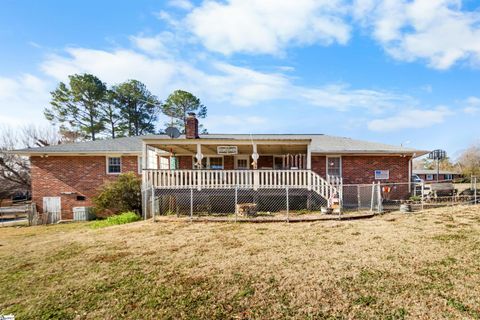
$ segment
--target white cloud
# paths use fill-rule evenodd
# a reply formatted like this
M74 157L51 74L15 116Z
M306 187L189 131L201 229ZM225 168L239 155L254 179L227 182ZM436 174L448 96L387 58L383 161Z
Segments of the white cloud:
M163 33L154 37L138 36L131 36L130 39L133 44L138 48L146 53L153 55L168 55L168 48L165 43L165 42L169 41L171 37L171 33Z
M169 6L174 7L185 10L189 10L193 8L193 4L189 1L187 0L171 0L167 2Z
M25 74L17 78L10 78L0 77L0 125L17 126L27 123L33 123L44 122L43 112L44 108L48 106L50 96L49 91L50 84L43 80L30 74Z
M369 110L374 113L380 113L393 108L406 105L411 106L416 103L411 97L390 92L373 90L359 89L350 89L344 85L329 85L322 88L298 88L300 97L314 105L335 109L341 111L351 110L353 108L361 108Z
M395 115L385 118L372 120L368 124L368 128L373 131L387 132L388 131L395 131L405 129L412 129L425 128L437 124L443 123L446 117L451 114L451 111L446 107L441 106L433 109L408 109L400 111Z
M373 37L380 42L391 56L399 60L412 61L419 59L425 59L429 66L438 69L447 69L459 61L466 61L477 64L480 59L480 11L463 11L461 0L415 0L411 1L401 0L355 0L353 13L354 17L364 25L372 28Z
M246 0L230 0L226 2L206 1L200 6L192 10L186 18L187 25L193 34L201 40L204 46L210 50L229 55L236 52L274 54L281 54L288 45L295 44L300 45L318 43L328 45L336 42L342 44L348 43L350 35L350 27L342 20L345 13L344 1L340 0L268 0L264 1Z
M68 75L76 73L91 73L110 84L114 84L125 81L129 79L141 79L146 85L154 90L166 87L169 81L176 71L176 67L167 59L153 58L137 52L130 50L121 49L110 52L109 51L78 48L66 48L67 56L53 55L48 57L42 64L41 69L48 75L60 81L66 81Z
M81 73L93 73L110 85L119 83L129 79L137 79L145 83L152 92L163 99L175 89L183 89L191 92L200 97L207 105L214 104L228 107L239 106L256 106L260 108L267 105L271 107L278 103L280 109L282 105L316 106L339 111L349 111L358 109L369 114L383 114L402 107L414 108L417 102L411 97L387 91L357 88L351 88L346 84L327 84L315 87L298 85L287 75L288 71L264 72L231 64L207 56L206 59L190 61L166 49L165 55L148 54L144 51L155 52L160 46L154 37L150 38L138 36L130 38L134 47L129 49L101 50L82 48L67 48L64 54L49 55L41 65L45 77L52 77L55 81L44 82L39 78L26 77L22 80L0 79L0 101L9 101L14 96L26 106L43 101L42 106L36 114L40 114L44 107L48 105L49 93L57 81L67 81L68 74ZM27 86L34 92L33 96L42 95L42 99L33 98L15 93L23 86ZM261 119L247 118L248 125L262 126ZM262 109L253 109L257 115ZM223 123L234 120L226 119ZM27 80L33 83L28 85Z
M464 113L471 115L475 115L478 113L480 113L480 98L479 98L472 96L463 101L463 104L467 105L463 108Z

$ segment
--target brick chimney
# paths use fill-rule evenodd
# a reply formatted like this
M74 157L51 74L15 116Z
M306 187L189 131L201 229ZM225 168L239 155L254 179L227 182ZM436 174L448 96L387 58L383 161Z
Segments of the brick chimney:
M190 114L189 112L186 121L186 126L185 131L187 140L188 139L195 139L199 138L198 129L198 120L196 117L195 113L191 112Z

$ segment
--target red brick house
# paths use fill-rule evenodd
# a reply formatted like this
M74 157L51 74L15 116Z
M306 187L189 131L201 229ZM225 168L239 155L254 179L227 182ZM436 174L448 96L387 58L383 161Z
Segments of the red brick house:
M72 219L72 207L92 205L91 199L104 182L114 180L120 173L135 172L142 176L144 188L165 189L192 189L199 190L212 188L222 190L239 187L253 190L283 188L287 186L311 191L326 199L331 198L341 184L370 184L377 181L410 183L412 174L412 159L427 152L402 147L318 134L198 134L198 121L194 115L189 115L186 134L174 139L164 135L150 135L19 150L15 153L31 157L32 197L41 212L51 201L61 208L61 219Z
M413 175L415 175L420 179L426 182L441 181L453 181L462 178L462 175L458 173L450 171L444 170L439 170L438 175L438 180L437 177L437 170L433 169L414 169L413 171Z

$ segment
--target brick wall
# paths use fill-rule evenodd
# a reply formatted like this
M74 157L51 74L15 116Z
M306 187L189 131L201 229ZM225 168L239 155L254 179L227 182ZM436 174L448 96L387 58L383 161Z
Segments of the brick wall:
M376 180L383 182L393 182L397 183L409 181L408 163L410 159L407 157L393 156L344 156L342 159L342 173L345 184L356 184L371 183L375 181L375 177L374 170L389 170L389 180Z
M191 156L178 156L178 168L181 169L191 170L193 167L193 157Z
M224 169L227 170L233 170L234 168L234 157L232 156L224 156Z
M258 159L257 164L258 169L267 168L273 169L273 156L264 156L260 155Z
M32 191L32 199L41 213L43 209L43 197L61 197L62 211L62 219L73 219L72 207L81 206L92 206L92 197L96 195L100 186L107 181L112 181L116 179L117 175L111 175L106 173L106 157L102 156L52 156L45 158L34 156L31 159ZM138 172L137 156L126 156L122 158L122 172ZM77 196L85 196L87 200L81 201L77 201Z
M342 156L342 175L344 184L369 184L376 181L374 171L377 170L389 170L389 180L381 180L381 182L409 182L409 177L408 166L409 158L407 157L393 156ZM321 176L326 177L326 156L312 156L312 170Z
M312 170L319 175L324 178L326 177L326 157L324 156L312 156L311 162Z

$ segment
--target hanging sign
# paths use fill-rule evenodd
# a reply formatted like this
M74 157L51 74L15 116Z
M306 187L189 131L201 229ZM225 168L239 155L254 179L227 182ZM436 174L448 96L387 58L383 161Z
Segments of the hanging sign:
M237 146L217 146L217 154L226 155L234 155L238 154L238 150Z
M389 178L389 170L375 170L375 180L388 180Z

